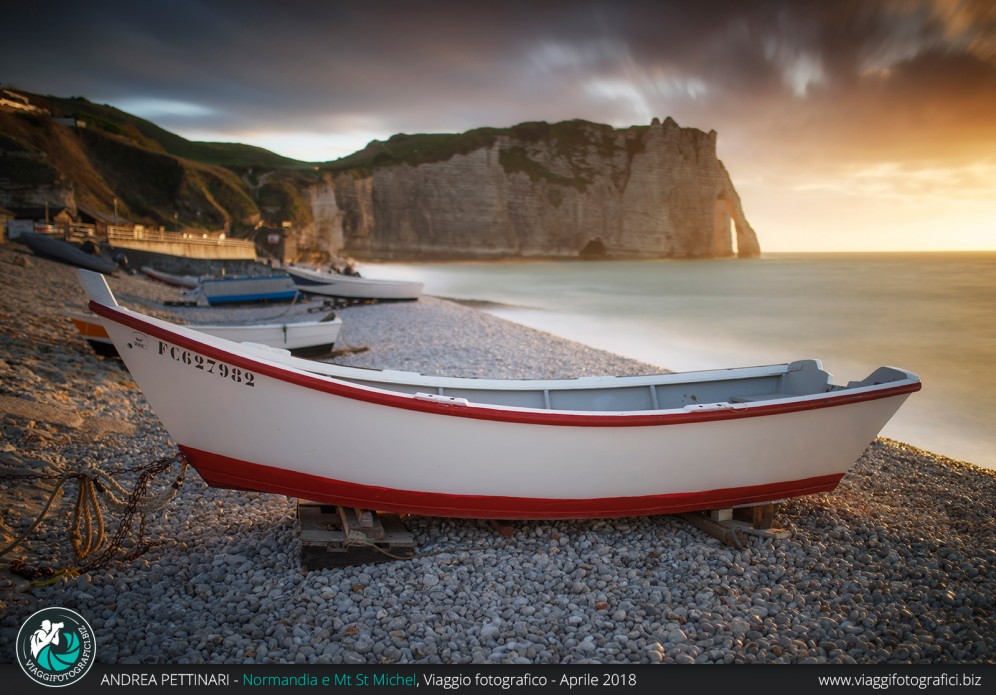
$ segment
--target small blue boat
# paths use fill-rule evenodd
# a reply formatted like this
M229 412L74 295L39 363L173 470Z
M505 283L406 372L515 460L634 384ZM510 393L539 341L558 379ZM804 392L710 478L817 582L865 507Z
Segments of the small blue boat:
M231 277L201 280L198 288L185 296L195 298L199 304L216 305L226 303L292 301L297 295L297 286L288 274L265 276Z

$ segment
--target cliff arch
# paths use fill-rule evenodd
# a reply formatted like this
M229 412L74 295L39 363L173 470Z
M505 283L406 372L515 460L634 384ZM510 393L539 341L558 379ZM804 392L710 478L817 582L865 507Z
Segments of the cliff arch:
M607 258L608 254L606 246L600 236L589 240L579 253L580 258L585 259L598 259Z

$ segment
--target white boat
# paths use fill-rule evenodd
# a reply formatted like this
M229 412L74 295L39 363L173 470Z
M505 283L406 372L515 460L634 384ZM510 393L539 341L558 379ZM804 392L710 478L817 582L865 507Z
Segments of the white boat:
M199 280L198 276L188 275L177 275L154 269L149 266L141 266L141 271L149 278L171 286L189 289L193 289L198 286Z
M293 279L298 288L302 291L336 297L354 299L399 300L417 300L422 292L423 284L419 282L366 278L357 276L327 273L292 265L283 268Z
M245 342L285 349L295 354L312 356L326 354L332 350L342 326L342 320L332 314L321 320L290 323L281 323L190 325L189 328L234 342ZM118 354L100 318L91 313L68 311L68 315L80 333L98 354L111 356Z
M816 359L763 367L632 377L599 377L538 381L478 380L352 368L298 360L278 350L236 344L119 307L102 276L80 270L79 275L95 311L154 411L204 480L212 486L277 493L333 504L403 513L474 518L579 518L661 514L756 504L833 489L908 396L921 388L919 377L899 368L881 367L863 380L837 386Z

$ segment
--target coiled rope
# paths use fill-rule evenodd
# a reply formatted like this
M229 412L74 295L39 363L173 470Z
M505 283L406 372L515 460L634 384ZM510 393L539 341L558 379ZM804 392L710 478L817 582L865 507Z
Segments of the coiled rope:
M106 566L118 555L137 515L140 521L135 549L126 555L124 559L133 560L160 542L149 542L144 539L146 515L163 508L179 493L189 462L181 452L148 464L119 470L115 474L139 473L138 478L130 492L105 471L98 468L89 461L81 461L74 471L57 474L0 473L0 478L26 480L56 480L55 485L48 500L38 516L25 532L0 550L2 557L22 544L35 530L51 509L59 492L69 480L77 481L77 494L68 537L76 560L81 561L95 554L89 562L57 570L51 567L28 568L22 560L13 560L10 565L13 572L34 581L35 585L49 584L63 577L74 577ZM105 546L106 528L101 501L110 509L122 514L121 521L114 535ZM174 481L157 493L149 493L153 480L177 464L179 469Z

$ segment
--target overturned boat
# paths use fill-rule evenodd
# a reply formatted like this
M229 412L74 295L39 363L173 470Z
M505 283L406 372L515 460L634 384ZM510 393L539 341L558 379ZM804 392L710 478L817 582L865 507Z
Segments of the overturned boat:
M102 276L82 270L78 272L95 311L156 414L203 479L211 486L278 493L330 504L421 515L516 519L584 518L663 514L755 504L832 490L909 395L922 387L916 374L883 366L863 380L835 386L816 359L761 367L633 377L596 377L540 381L463 379L344 367L298 360L284 351L229 342L119 307Z
M178 275L158 270L149 266L141 266L140 269L145 275L151 279L166 285L176 287L187 289L196 289L199 283L199 277L191 275Z
M42 234L31 232L21 232L17 239L29 247L36 255L70 264L104 274L114 274L118 266L114 261L102 257L85 251L71 243Z

